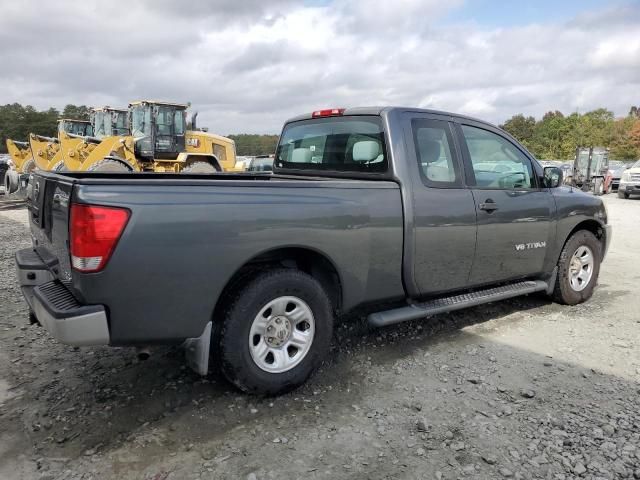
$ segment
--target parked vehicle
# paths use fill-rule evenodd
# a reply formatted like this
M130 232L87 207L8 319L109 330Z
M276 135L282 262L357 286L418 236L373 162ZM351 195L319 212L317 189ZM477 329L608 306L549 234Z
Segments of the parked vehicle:
M618 192L618 197L628 199L632 195L640 195L640 160L638 160L628 169L623 172L620 181Z
M610 193L618 190L619 185L622 174L627 167L626 163L611 161L609 167L609 168L605 177L605 192Z
M605 193L605 176L608 170L609 161L608 159L609 149L602 147L578 147L576 151L572 174L571 185L580 188L584 191L589 191L597 195L601 195Z
M109 174L36 172L27 198L34 245L15 254L20 286L38 321L59 341L73 345L122 345L185 344L189 364L206 375L211 357L232 383L247 392L275 395L302 384L327 356L335 317L357 310L368 315L369 324L379 327L534 292L545 292L560 303L574 305L591 298L611 234L602 200L562 185L562 171L555 167L542 168L526 149L503 130L479 120L444 112L397 108L324 109L286 121L277 147L273 175L245 173L206 175ZM509 163L509 169L494 168Z

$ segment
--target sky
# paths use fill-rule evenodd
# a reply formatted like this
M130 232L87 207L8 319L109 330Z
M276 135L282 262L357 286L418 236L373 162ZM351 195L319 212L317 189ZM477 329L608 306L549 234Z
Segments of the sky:
M193 104L191 110L199 112L198 123L217 133L278 133L286 118L321 108L378 105L397 105L453 111L500 123L518 113L539 117L547 111L582 112L605 106L621 117L640 102L640 0L613 2L594 0L385 0L192 0L184 3L173 0L60 0L53 2L0 0L0 104L17 102L41 109L72 104L124 106L137 99L154 99Z

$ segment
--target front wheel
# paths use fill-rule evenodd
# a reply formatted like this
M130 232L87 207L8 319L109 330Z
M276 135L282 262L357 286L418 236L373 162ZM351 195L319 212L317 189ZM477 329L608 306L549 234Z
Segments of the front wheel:
M574 305L584 302L592 296L599 273L601 254L601 243L590 231L580 230L572 235L566 243L561 253L558 263L558 272L553 295L554 300L561 304Z
M331 304L321 285L310 275L294 269L280 269L259 274L252 280L232 299L224 317L217 339L222 371L229 381L246 393L273 395L289 391L304 383L323 361L328 351L332 335L333 319Z

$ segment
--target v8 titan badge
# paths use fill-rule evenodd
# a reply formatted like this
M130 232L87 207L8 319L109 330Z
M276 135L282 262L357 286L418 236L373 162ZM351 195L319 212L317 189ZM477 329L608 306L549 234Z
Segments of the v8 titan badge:
M535 242L527 243L515 244L515 250L518 251L530 250L531 249L546 248L546 242L542 241L544 242Z

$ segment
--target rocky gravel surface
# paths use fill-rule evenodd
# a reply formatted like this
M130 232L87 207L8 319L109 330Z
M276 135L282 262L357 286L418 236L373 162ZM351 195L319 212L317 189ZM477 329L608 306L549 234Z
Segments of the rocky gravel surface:
M347 318L336 331L331 359L307 385L293 393L275 398L257 398L241 394L215 374L203 380L186 368L181 350L174 348L157 348L149 360L140 363L132 349L74 348L55 343L41 327L28 325L27 310L15 281L12 252L29 244L25 210L0 211L0 479L296 479L301 478L398 479L599 479L640 478L640 248L640 200L621 200L611 195L605 198L614 228L614 239L593 300L573 308L553 304L542 296L531 296L377 330L370 330L360 318Z

